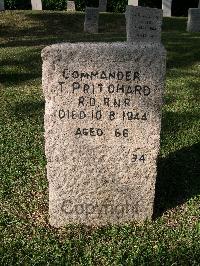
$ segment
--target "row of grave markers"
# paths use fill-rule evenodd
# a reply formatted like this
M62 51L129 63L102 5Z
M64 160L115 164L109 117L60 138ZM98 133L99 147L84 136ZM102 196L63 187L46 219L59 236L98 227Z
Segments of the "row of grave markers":
M163 16L166 17L171 17L172 0L162 0L162 4ZM42 10L42 1L40 0L31 0L32 8L34 10ZM107 0L100 0L99 3L99 11L102 12L106 12L107 8ZM76 10L75 5L75 1L67 1L67 10L70 11L74 11ZM138 6L138 0L128 0L128 5ZM4 10L4 0L0 0L0 10ZM200 2L199 0L198 8L200 8Z
M98 33L99 16L99 12L100 12L99 8L87 7L86 6L85 13L85 18L84 27L84 31L90 33ZM190 32L200 32L200 8L191 8L188 10L188 14L187 31ZM127 6L132 6L139 7L135 5L139 2L136 0L130 0L130 4L131 3L134 5L129 5Z

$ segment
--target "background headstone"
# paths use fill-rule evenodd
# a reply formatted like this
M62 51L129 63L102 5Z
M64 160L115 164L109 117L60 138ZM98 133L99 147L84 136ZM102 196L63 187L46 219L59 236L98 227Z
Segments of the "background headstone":
M75 2L73 1L67 1L67 11L73 12L76 11L75 4Z
M137 7L128 5L126 8L126 19L127 41L130 42L147 42L156 43L156 42L160 43L161 41L161 37L162 15L162 10L153 8Z
M42 1L40 0L31 0L32 8L32 10L42 10Z
M166 17L171 17L171 12L172 4L172 0L162 0L162 4L163 16Z
M151 43L143 42L124 43L71 43L59 44L47 47L42 51L43 65L43 89L45 97L45 150L47 161L47 175L49 183L49 212L51 225L58 227L73 223L83 223L89 225L119 224L136 220L142 221L152 217L154 201L156 176L156 163L160 145L161 115L166 59L166 52L160 42Z
M138 0L128 0L128 5L137 6L138 6Z
M199 1L198 8L200 8L200 0Z
M191 8L188 10L188 14L187 31L190 32L200 32L200 8Z
M99 0L99 12L106 12L107 10L107 0Z
M92 33L98 33L99 16L99 9L97 8L90 7L86 7L85 13L84 30L85 32Z
M0 11L6 10L5 9L4 4L4 0L0 0Z

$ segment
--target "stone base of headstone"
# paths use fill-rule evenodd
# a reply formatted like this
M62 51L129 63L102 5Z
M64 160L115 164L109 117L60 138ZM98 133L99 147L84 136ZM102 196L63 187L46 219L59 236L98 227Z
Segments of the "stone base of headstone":
M67 1L67 11L70 12L75 12L76 10L75 6L75 2L73 1Z
M200 8L191 8L188 10L188 14L187 31L190 32L200 32Z
M43 89L45 96L45 150L47 161L47 175L49 183L49 206L50 222L52 226L58 227L74 223L99 226L109 224L120 224L136 220L143 221L152 217L155 191L157 157L159 152L161 123L161 112L164 83L166 53L162 45L115 43L67 43L47 47L42 51L43 63Z
M5 10L4 1L5 0L0 0L0 11L4 11Z
M171 10L172 4L172 0L162 0L162 7L163 13L163 17L171 17Z
M31 0L32 8L32 10L42 10L42 1L40 0Z
M90 7L86 7L85 12L84 30L85 32L90 33L98 33L99 21L99 9L97 8Z
M137 6L138 6L138 0L128 0L128 5Z
M99 0L99 12L106 12L107 10L107 0Z

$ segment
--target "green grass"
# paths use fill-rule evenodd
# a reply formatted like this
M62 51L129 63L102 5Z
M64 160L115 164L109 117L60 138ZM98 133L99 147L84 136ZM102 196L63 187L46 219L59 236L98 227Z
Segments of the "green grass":
M186 265L200 265L200 147L199 143L200 137L200 99L199 95L200 79L200 34L192 34L186 33L186 18L173 18L164 20L163 31L163 42L168 52L165 101L163 112L161 150L158 165L158 175L156 189L154 220L143 224L132 223L121 226L110 226L102 228L90 228L82 226L71 226L64 229L53 229L48 223L48 187L45 170L44 140L43 133L44 99L41 86L41 49L47 45L58 42L67 41L125 41L125 20L123 14L103 14L100 18L100 33L93 35L83 33L84 14L80 13L68 15L64 12L42 12L20 11L0 13L0 96L1 100L0 117L1 140L0 144L1 162L1 189L0 193L1 215L0 219L1 231L0 252L1 256L0 265Z

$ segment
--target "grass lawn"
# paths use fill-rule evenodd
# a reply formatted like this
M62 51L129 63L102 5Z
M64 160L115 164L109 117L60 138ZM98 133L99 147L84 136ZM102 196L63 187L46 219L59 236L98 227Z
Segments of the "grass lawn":
M161 148L158 164L158 175L156 189L154 220L143 224L132 223L121 226L111 226L103 228L91 228L83 226L72 226L61 229L54 229L48 223L48 185L45 172L44 137L43 119L44 113L44 99L41 86L41 50L47 45L58 42L69 41L73 42L82 41L125 41L125 20L123 14L101 14L100 19L100 33L93 35L83 33L84 13L69 14L58 12L7 11L0 14L0 132L1 176L0 204L1 208L0 221L1 226L0 241L0 265L155 265L200 265L200 104L200 34L190 34L186 32L186 18L172 18L164 20L163 31L163 42L168 52L165 101L163 112Z

